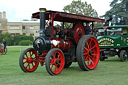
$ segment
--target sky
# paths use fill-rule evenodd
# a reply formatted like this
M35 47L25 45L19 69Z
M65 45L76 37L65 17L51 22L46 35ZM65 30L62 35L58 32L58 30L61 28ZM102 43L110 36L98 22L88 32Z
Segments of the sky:
M29 19L30 21L32 13L38 12L39 10L39 8L45 8L49 10L59 11L63 11L63 9L65 6L70 4L73 0L0 0L0 12L6 11L4 12L6 12L6 16L9 22L10 21L20 21L24 19ZM80 1L84 2L86 1L87 3L92 5L92 8L96 10L99 16L104 15L106 11L108 11L110 8L110 2L112 2L112 0L82 0Z

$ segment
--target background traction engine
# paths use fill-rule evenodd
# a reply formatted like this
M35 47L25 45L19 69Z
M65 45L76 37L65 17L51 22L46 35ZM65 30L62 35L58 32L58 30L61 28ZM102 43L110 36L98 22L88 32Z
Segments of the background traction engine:
M74 29L63 29L61 30L57 28L56 30L55 28L56 33L53 37L49 36L51 37L48 36L46 31L54 31L52 30L46 30L45 27L45 23L46 9L42 8L40 8L40 36L35 39L33 43L33 48L28 48L23 51L20 56L19 60L20 68L25 72L31 72L35 71L38 66L39 63L43 66L45 62L45 64L47 71L50 75L56 75L60 73L63 69L64 68L68 68L72 63L73 62L78 62L79 65L82 70L88 70L86 71L92 70L97 66L99 59L100 52L99 51L99 47L98 43L96 39L93 35L85 35L85 32L82 24L75 24L73 28Z

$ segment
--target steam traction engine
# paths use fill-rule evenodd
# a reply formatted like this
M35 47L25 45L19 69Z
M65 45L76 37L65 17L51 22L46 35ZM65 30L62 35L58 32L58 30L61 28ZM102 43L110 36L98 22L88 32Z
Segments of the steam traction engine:
M97 18L88 17L84 16L67 13L54 11L46 11L46 9L44 8L40 8L40 12L39 12L32 14L32 17L35 18L40 19L40 26L39 37L36 38L33 43L33 48L28 48L23 51L20 56L19 60L20 68L25 72L31 72L35 71L38 66L39 63L43 66L45 62L45 65L47 70L50 75L56 75L60 73L63 69L64 68L68 68L72 63L73 62L78 62L78 64L82 70L88 70L86 71L92 70L97 66L99 59L100 54L99 50L99 46L97 41L95 37L92 35L85 35L85 31L83 25L84 22L92 22L92 23L96 21L100 22L104 22L104 20ZM54 27L54 21L58 21L63 22L62 29ZM69 28L65 29L64 28L64 23L67 22L73 23L73 26L70 30Z

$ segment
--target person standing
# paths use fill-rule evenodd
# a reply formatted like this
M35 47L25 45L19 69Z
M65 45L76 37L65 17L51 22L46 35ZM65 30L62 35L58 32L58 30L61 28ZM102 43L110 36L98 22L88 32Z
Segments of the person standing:
M4 51L5 53L6 46L7 44L5 39L3 39Z
M89 25L89 22L86 22L85 31L85 35L89 35L91 31L91 29Z

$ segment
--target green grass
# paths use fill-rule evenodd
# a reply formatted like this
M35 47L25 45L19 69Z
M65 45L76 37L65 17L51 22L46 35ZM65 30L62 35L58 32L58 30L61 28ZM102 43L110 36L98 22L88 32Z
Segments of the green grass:
M16 46L18 47L8 47L8 53L5 55L0 55L0 85L128 85L128 61L122 62L120 60L117 56L115 57L110 58L104 61L99 61L99 63L96 69L92 71L82 71L79 67L77 63L73 63L69 68L63 70L59 75L53 76L49 75L46 70L45 67L46 66L41 66L39 65L36 71L31 73L25 73L20 69L19 64L19 57L21 53L22 50L29 47L20 47Z

